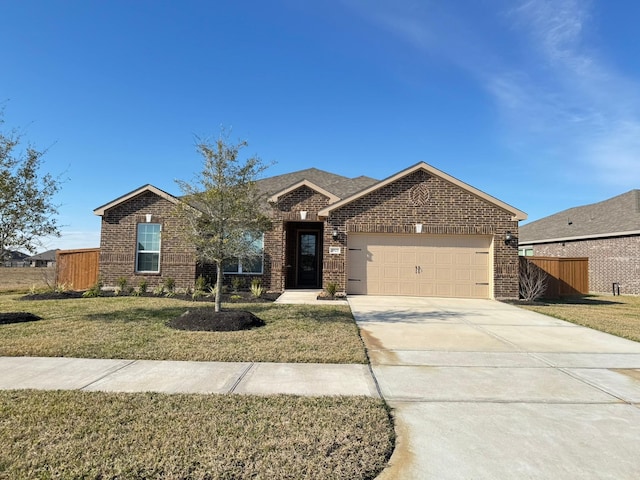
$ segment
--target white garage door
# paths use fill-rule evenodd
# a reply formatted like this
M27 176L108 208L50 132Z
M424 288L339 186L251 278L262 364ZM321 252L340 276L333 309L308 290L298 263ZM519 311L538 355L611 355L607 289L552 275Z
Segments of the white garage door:
M490 257L491 237L458 235L452 236L365 234L348 234L348 277L347 292L355 294L427 296L471 298L490 298Z

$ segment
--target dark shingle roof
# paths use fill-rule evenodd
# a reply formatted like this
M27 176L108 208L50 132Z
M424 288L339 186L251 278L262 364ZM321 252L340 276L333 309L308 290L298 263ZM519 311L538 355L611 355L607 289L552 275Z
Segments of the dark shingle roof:
M365 176L361 176L354 178L350 178L313 168L302 170L266 178L257 181L258 188L268 196L275 194L303 180L307 180L335 195L340 198L344 198L377 182L377 180Z
M28 260L33 261L37 260L46 261L56 261L56 255L57 249L53 249L28 257Z
M610 236L615 233L640 231L640 190L636 189L601 202L569 209L519 227L520 244L550 240L556 240L569 239L577 237L587 237Z

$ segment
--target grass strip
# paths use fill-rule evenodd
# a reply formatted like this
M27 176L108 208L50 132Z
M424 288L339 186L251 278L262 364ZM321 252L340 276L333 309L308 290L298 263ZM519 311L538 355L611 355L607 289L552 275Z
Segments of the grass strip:
M539 304L529 305L518 305L523 308L618 336L640 342L640 297L632 296L591 295L582 297L569 297L551 301L545 301Z
M388 410L382 401L364 397L306 397L284 396L261 397L236 395L171 395L152 393L115 393L64 391L0 391L0 437L4 446L0 449L0 478L42 478L195 479L372 479L383 469L393 449L394 433Z

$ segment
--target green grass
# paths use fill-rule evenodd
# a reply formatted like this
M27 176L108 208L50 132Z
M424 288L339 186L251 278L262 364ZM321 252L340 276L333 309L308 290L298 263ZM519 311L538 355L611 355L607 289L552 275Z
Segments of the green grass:
M349 308L345 306L324 306L261 304L229 304L224 307L248 310L265 321L266 326L248 331L230 332L191 332L172 329L164 323L190 309L213 308L211 304L198 303L170 298L132 297L109 297L57 300L20 301L18 295L0 295L0 312L29 312L42 317L40 321L20 324L0 325L0 356L63 356L67 357L169 360L334 363L367 363L364 347Z
M519 305L523 308L615 335L640 342L640 297L634 296L616 296L591 295L583 297L572 297L531 305Z
M135 394L64 391L0 391L0 479L101 478L142 479L372 479L383 469L393 449L394 435L388 411L382 401L363 397L333 397L311 398L287 396L260 397L250 396Z

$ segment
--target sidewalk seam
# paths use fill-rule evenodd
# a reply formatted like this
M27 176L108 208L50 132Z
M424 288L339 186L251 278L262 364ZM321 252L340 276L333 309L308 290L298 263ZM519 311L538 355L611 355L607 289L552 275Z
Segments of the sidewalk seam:
M252 369L255 364L255 362L251 362L244 370L240 375L238 378L231 387L227 393L229 394L234 393L234 392L238 386L243 380L251 369Z
M79 390L83 390L90 386L115 373L137 362L139 360L132 360L121 366L121 367L109 372L81 387L77 389Z

